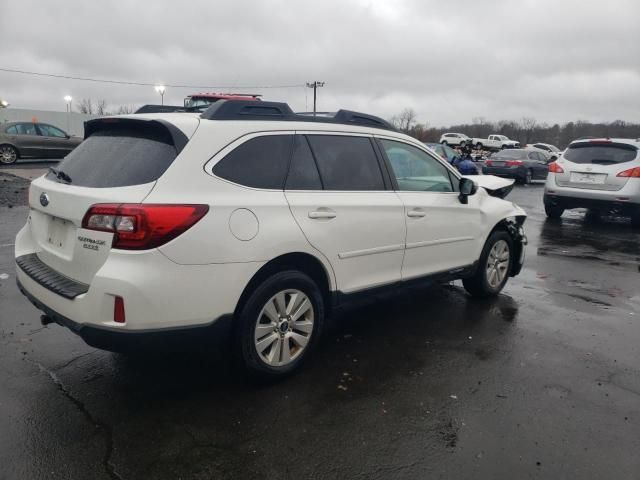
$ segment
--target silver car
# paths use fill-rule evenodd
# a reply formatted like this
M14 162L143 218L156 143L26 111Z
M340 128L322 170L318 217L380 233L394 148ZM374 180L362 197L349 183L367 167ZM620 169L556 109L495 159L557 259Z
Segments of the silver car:
M640 139L590 139L574 141L557 161L550 164L544 195L544 203L547 216L551 218L559 218L565 209L580 208L587 208L598 214L612 214L631 217L635 225L640 225Z

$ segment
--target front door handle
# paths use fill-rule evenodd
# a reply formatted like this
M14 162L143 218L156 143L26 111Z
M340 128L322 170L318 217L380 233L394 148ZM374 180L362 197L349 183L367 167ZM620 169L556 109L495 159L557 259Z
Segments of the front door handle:
M312 219L331 219L336 217L336 213L333 211L329 209L317 209L319 210L312 211L308 213L308 217Z
M407 215L408 217L417 218L425 217L426 216L426 212L420 209L413 209L409 211L408 210Z

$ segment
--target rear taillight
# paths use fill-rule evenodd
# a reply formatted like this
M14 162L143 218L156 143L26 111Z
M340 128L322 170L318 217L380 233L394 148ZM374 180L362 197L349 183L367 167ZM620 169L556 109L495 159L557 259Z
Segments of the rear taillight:
M640 167L634 167L636 168L629 169L621 172L617 174L617 177L636 178L640 178Z
M113 318L114 322L119 323L125 323L126 321L124 305L124 301L122 297L116 295L114 302L114 314Z
M556 162L553 162L548 165L548 169L550 173L564 173L564 169Z
M81 227L91 230L114 232L112 247L121 249L134 250L151 249L166 243L180 235L200 220L208 211L208 205L117 204L96 204L91 207L85 215Z
M493 164L494 163L490 160L487 160L483 163L487 166L492 166Z
M510 161L506 161L505 164L507 166L519 166L523 165L523 162L519 160L508 160Z

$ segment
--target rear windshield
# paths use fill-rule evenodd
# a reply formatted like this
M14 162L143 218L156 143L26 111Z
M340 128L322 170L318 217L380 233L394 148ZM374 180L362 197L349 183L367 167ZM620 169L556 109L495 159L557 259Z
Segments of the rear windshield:
M523 150L504 150L491 155L491 159L504 159L508 160L519 159L526 159L528 152Z
M634 160L637 155L637 148L633 146L619 143L596 144L590 143L582 143L571 145L564 154L564 159L574 163L585 164L597 164L608 165L628 162Z
M55 168L65 174L72 185L99 188L131 186L155 181L163 174L177 156L176 149L169 133L162 128L154 125L127 126L113 125L95 132L75 149ZM61 181L54 173L50 172L46 177L52 180Z

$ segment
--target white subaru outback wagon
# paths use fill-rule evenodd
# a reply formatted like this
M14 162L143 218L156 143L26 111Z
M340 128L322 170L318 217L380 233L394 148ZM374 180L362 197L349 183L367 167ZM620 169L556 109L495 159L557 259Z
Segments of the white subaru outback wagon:
M356 298L406 286L461 278L471 296L498 295L509 277L520 272L524 256L523 209L499 197L509 190L511 182L493 177L464 178L417 140L395 131L387 122L376 117L343 110L328 118L294 114L287 104L272 102L219 101L201 114L187 112L130 115L92 120L86 123L85 141L50 172L32 182L29 195L30 212L26 224L16 237L15 252L19 288L43 314L42 321L63 324L95 347L116 351L139 349L155 340L199 337L221 323L231 323L236 354L252 374L273 378L290 373L307 357L320 337L328 313Z

